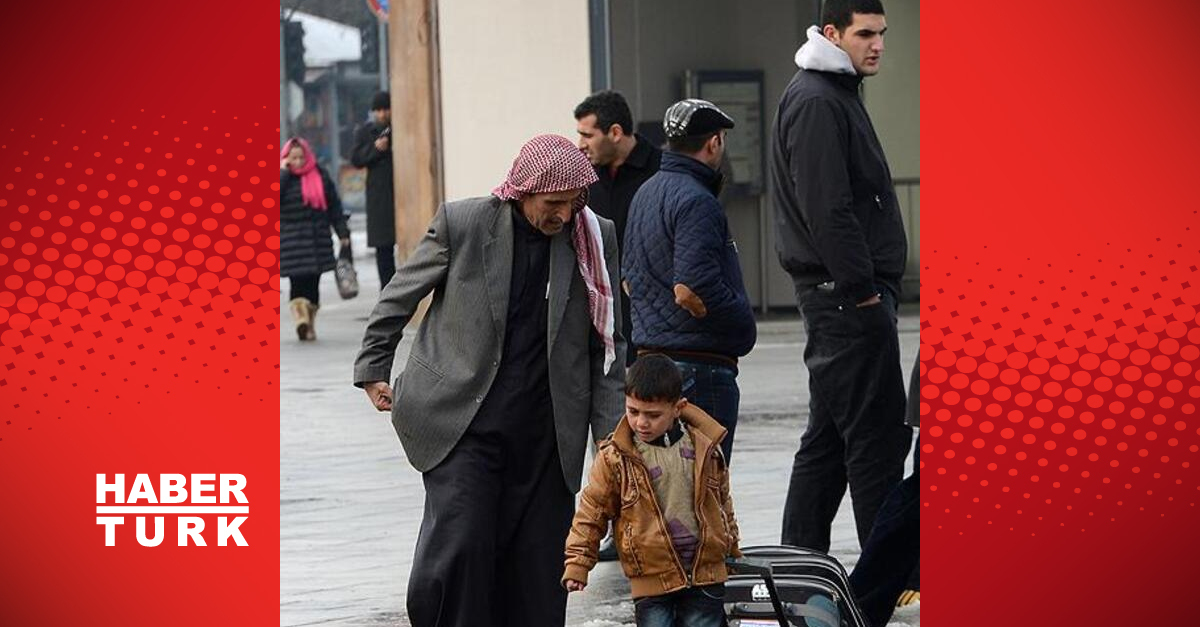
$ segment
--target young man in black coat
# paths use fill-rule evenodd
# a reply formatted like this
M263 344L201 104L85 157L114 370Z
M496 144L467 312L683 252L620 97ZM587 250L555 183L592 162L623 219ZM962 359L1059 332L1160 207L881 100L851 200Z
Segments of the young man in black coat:
M848 483L860 545L865 543L884 497L901 479L904 455L911 440L911 430L904 425L905 399L897 332L897 299L907 254L906 238L888 165L859 93L862 79L878 72L886 23L880 0L826 0L820 26L813 26L795 58L800 69L783 93L770 140L773 200L777 226L777 250L782 265L793 279L807 331L804 359L810 375L810 417L795 458L784 512L782 542L827 551L830 547L830 528Z
M357 130L351 161L355 167L367 168L366 193L368 246L375 249L381 288L387 284L395 272L395 217L392 148L390 143L391 131L390 96L389 92L378 92L373 98L371 115L373 120L362 125Z

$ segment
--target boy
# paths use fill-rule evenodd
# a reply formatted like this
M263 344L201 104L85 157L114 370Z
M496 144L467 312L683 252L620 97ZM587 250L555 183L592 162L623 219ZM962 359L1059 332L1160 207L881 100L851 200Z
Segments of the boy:
M638 627L672 626L701 627L724 625L723 598L727 556L740 556L738 531L730 498L727 467L719 446L727 431L712 418L682 398L682 378L675 364L662 354L640 357L626 372L626 416L600 446L567 539L563 585L570 591L582 591L597 560L598 544L612 519L621 565L630 582Z

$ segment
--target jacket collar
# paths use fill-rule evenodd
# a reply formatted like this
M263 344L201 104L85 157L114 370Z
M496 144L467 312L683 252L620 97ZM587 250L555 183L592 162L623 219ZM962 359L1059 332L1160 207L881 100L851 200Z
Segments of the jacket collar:
M726 435L727 431L723 426L701 409L693 404L688 403L681 413L681 420L691 435L696 451L708 455L712 447L719 445ZM636 458L640 456L637 450L634 440L635 436L627 421L622 416L612 436L613 443L619 452L626 456Z
M661 170L686 174L696 179L716 197L720 188L721 176L720 172L689 156L673 152L664 152L662 157Z
M652 156L656 151L649 140L641 134L635 133L636 144L626 160L625 163L633 166L639 169L646 169Z

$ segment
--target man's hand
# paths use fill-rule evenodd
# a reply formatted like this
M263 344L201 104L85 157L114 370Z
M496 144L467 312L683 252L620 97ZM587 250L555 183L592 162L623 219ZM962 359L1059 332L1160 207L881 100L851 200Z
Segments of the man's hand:
M867 299L856 304L856 308L862 308L877 305L881 303L881 299L879 294L875 294Z
M374 143L377 150L382 152L388 150L390 145L390 139L385 136L376 139Z
M340 238L339 240L339 244L344 247L345 246L349 246L351 242L350 238L346 237L348 238Z
M698 319L703 318L707 315L707 309L701 298L690 289L687 285L681 284L675 284L673 289L675 297L676 304L688 311L693 317Z
M389 384L384 381L367 382L364 386L364 390L372 403L378 411L383 412L390 411L392 407L393 392Z
M568 592L572 592L583 591L586 586L585 583L570 579L564 581L564 586Z

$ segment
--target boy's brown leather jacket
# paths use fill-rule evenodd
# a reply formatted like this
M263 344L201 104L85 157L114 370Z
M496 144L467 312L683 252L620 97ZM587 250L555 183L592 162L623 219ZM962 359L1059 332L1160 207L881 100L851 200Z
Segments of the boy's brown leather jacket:
M727 430L696 406L687 405L682 412L682 419L696 449L694 505L700 532L700 543L690 572L685 572L675 551L655 497L648 471L634 444L634 433L623 418L613 434L602 443L594 461L567 539L564 581L568 579L586 583L589 572L597 562L598 547L611 519L623 571L630 580L633 598L663 595L692 585L701 586L724 582L727 576L726 556L740 556L738 530L730 497L728 471L719 447Z

